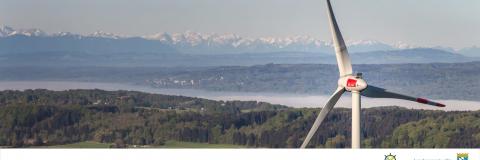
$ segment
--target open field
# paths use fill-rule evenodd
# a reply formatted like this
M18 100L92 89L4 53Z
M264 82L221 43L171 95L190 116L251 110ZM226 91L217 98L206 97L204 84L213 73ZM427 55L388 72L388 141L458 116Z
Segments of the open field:
M167 141L164 146L159 146L157 147L164 148L245 148L245 146L236 145L228 144L217 144L199 143L186 142L176 141Z
M69 144L59 145L49 146L46 148L110 148L108 147L112 144L107 143L103 143L91 141L87 141L83 142Z
M141 146L137 148L245 148L245 146L226 144L218 144L198 143L189 142L173 141L168 141L164 144L166 145L158 146ZM76 143L61 145L49 146L46 148L108 148L112 144L106 143L102 143L91 141L87 141L83 142ZM137 147L131 146L127 147L130 148L135 148Z

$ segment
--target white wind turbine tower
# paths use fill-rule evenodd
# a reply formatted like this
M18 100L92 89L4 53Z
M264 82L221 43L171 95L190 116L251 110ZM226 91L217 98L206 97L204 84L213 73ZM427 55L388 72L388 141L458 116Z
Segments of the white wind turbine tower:
M333 40L340 77L339 77L337 89L329 99L319 114L300 148L305 148L325 118L345 91L351 92L352 96L352 148L360 148L360 101L360 95L367 97L378 98L391 98L407 100L432 105L439 107L445 107L445 105L422 98L417 98L405 95L390 92L385 89L369 85L362 79L362 73L352 74L352 67L348 52L334 15L330 1L331 0L327 0L328 13Z

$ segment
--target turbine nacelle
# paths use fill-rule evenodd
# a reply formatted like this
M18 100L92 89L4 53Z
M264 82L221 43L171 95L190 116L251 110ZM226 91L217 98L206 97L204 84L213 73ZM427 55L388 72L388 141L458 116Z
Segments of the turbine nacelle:
M350 92L354 91L359 92L363 91L366 87L367 89L367 84L365 80L363 79L362 78L362 74L360 73L355 74L357 75L349 75L342 77L338 80L338 86L341 87L346 88L344 89Z

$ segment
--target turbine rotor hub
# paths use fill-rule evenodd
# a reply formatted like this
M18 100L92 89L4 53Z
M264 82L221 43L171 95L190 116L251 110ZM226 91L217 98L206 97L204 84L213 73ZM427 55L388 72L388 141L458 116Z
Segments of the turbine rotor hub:
M355 91L359 92L363 90L367 87L367 85L366 81L362 78L362 74L360 73L358 73L354 75L350 75L342 77L338 80L338 85L343 87L348 91L350 92Z

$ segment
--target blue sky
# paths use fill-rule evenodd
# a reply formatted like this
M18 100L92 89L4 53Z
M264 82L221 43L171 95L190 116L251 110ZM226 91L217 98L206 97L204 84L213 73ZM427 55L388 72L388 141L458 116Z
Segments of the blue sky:
M259 37L268 36L279 37L295 35L307 35L324 40L330 40L324 0L0 0L0 25L7 25L17 28L39 28L49 32L67 31L85 34L100 30L125 35L146 35L161 32L182 32L189 30L200 32L233 33L248 37ZM402 41L410 44L432 46L446 46L458 48L476 45L480 47L480 0L332 0L333 6L343 32L346 39L357 40L377 40L390 43Z

